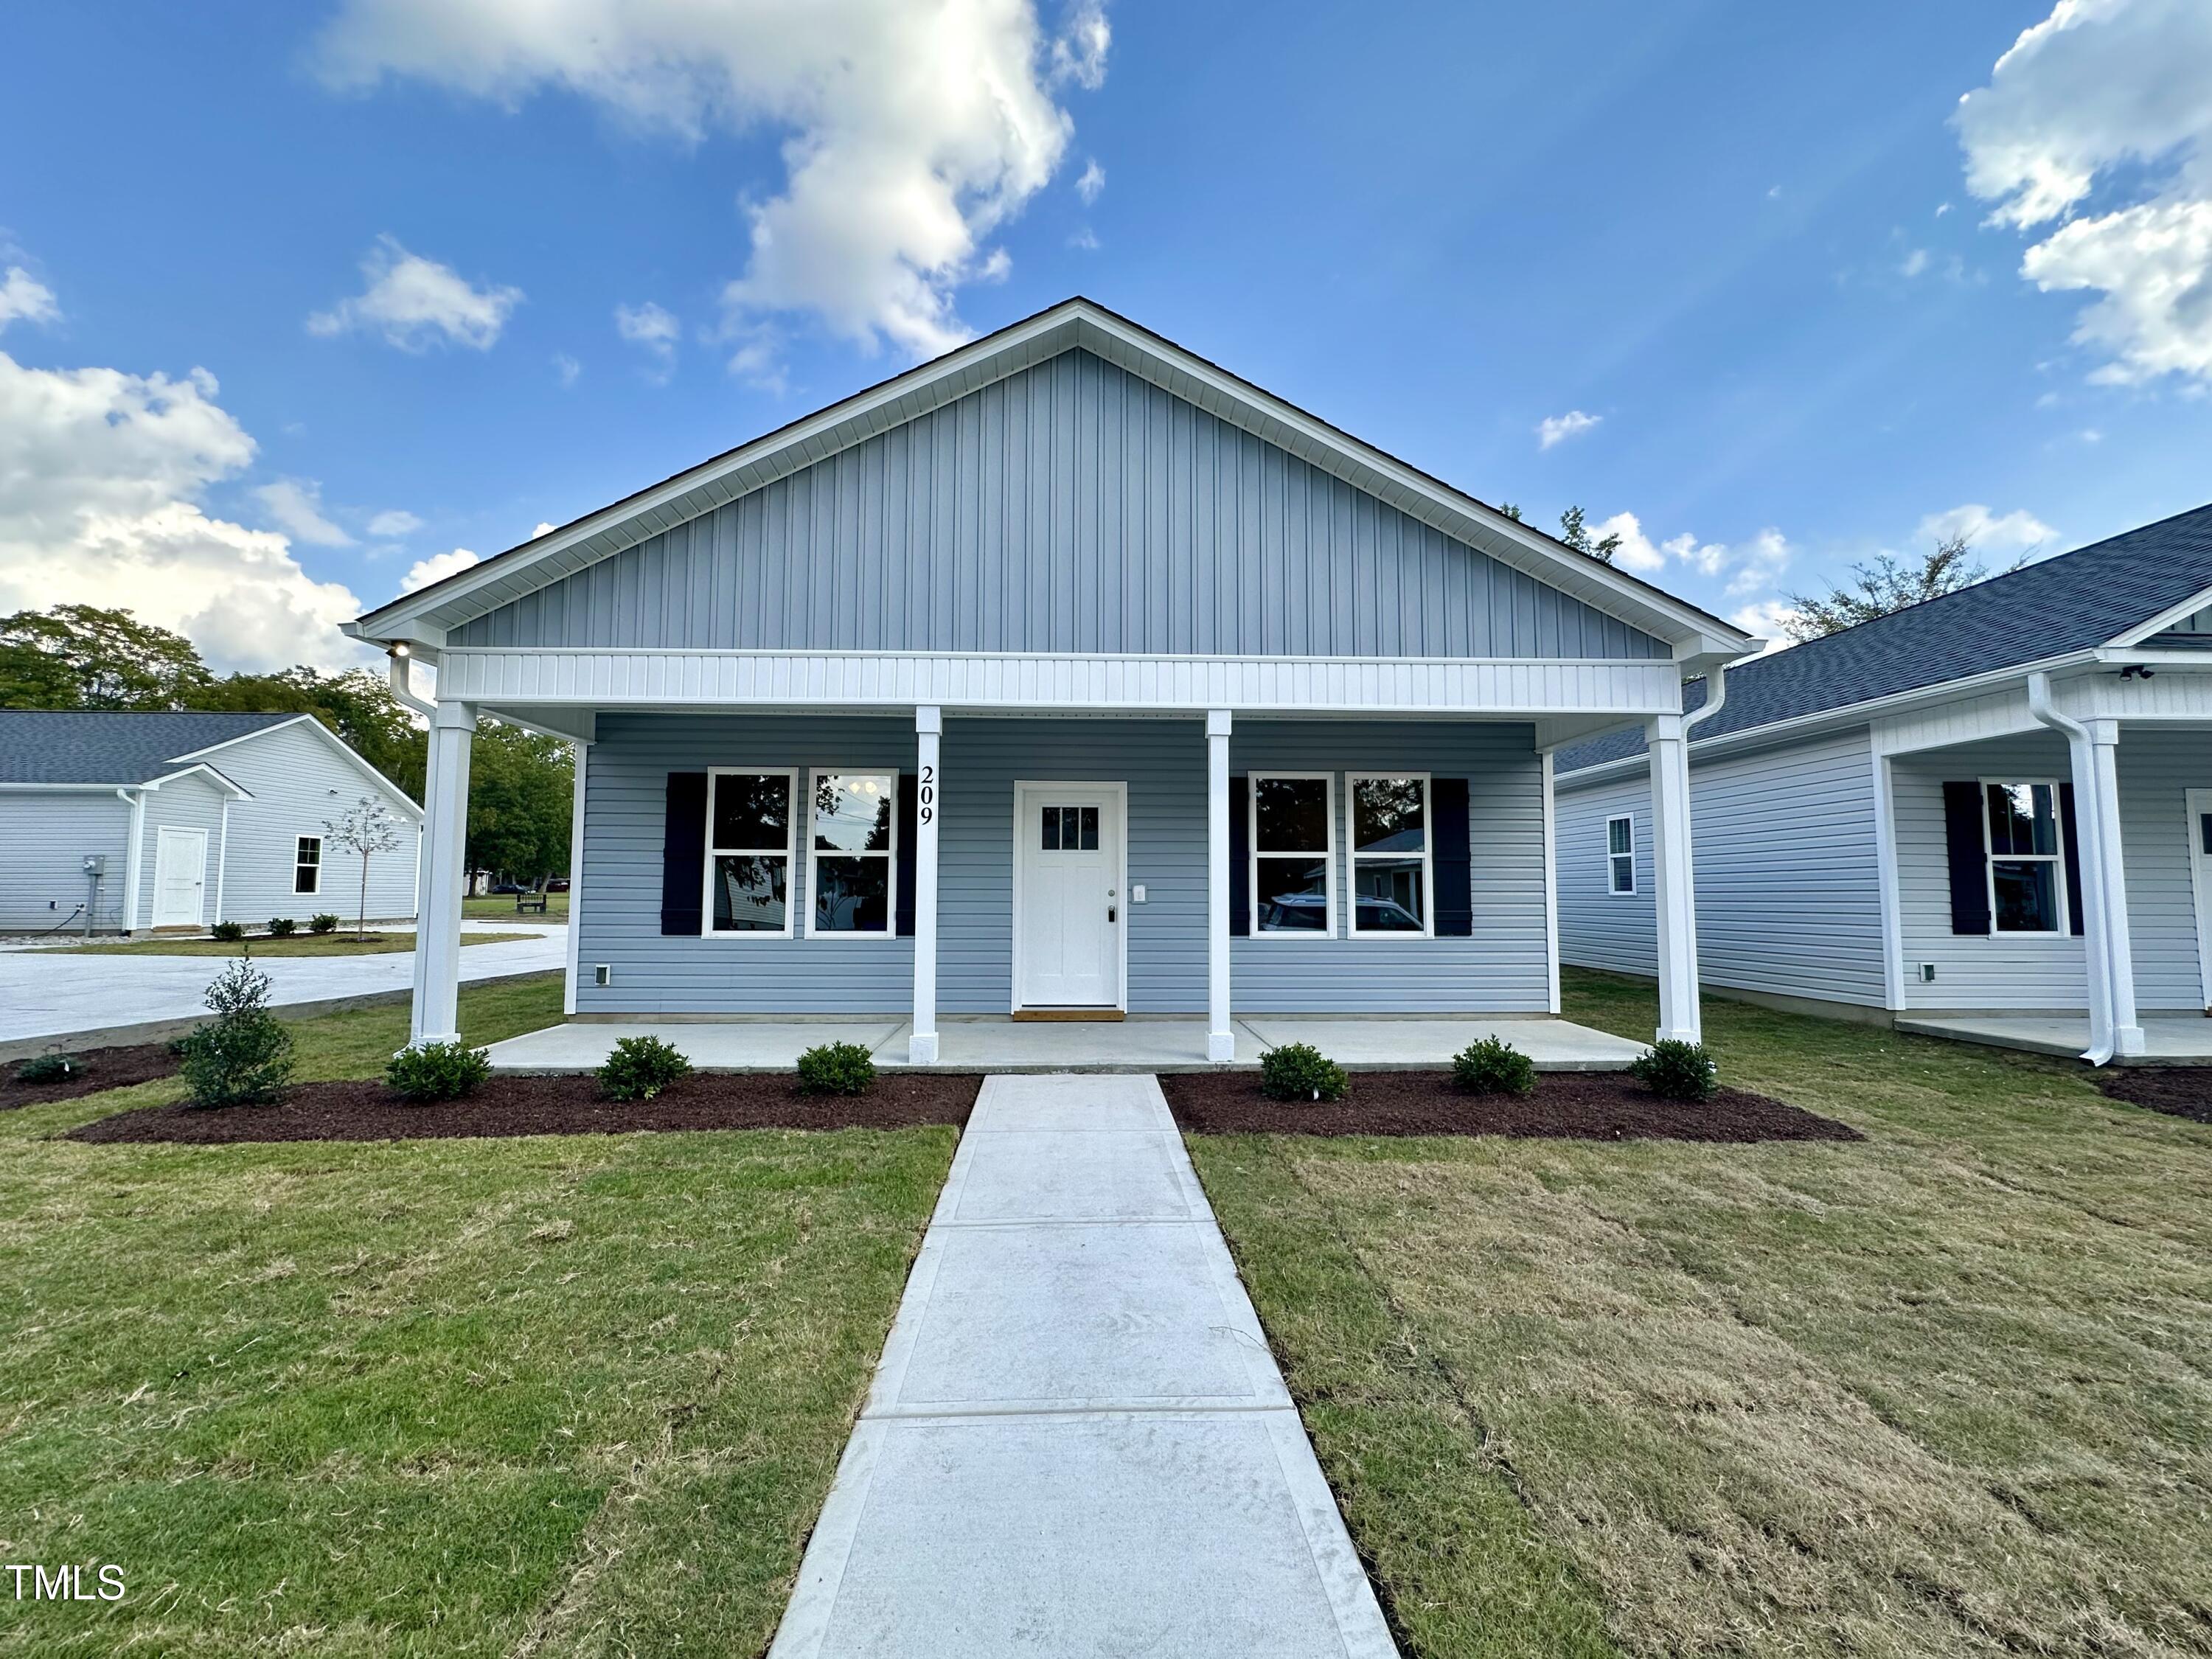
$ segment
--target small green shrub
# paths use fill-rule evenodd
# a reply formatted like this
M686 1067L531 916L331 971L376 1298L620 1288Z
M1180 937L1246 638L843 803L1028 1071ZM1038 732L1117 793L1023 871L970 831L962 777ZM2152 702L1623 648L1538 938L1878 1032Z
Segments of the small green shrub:
M297 930L296 921L289 917L276 917L271 919L267 925L267 932L271 938L282 938L292 936Z
M867 1091L875 1081L877 1072L868 1048L860 1044L840 1042L814 1046L801 1053L797 1063L799 1091L811 1094L859 1095Z
M309 923L310 933L319 935L332 933L340 924L340 917L332 913L319 913L312 917Z
M1704 1101L1711 1098L1718 1090L1717 1063L1702 1043L1670 1039L1662 1041L1631 1063L1627 1070L1655 1094L1663 1098L1685 1101Z
M1276 1100L1339 1101L1348 1092L1349 1082L1344 1069L1309 1044L1293 1043L1270 1049L1261 1060L1261 1092Z
M1453 1075L1455 1086L1462 1091L1480 1095L1505 1094L1525 1097L1534 1092L1537 1077L1532 1060L1498 1037L1486 1037L1471 1043L1453 1058Z
M66 1054L52 1053L37 1055L26 1060L15 1071L15 1081L27 1085L45 1085L68 1082L81 1075L86 1068L76 1057Z
M293 1068L293 1040L289 1030L268 1010L269 977L242 958L231 963L210 986L205 1001L216 1018L198 1026L184 1040L181 1073L193 1105L210 1108L269 1102L281 1097Z
M392 1091L410 1103L427 1103L454 1100L472 1093L488 1079L490 1071L487 1050L473 1049L459 1042L414 1043L397 1052L387 1063L384 1079Z
M214 924L210 930L212 938L219 942L232 943L241 941L246 936L245 924L230 921L222 921Z
M690 1062L676 1048L660 1038L648 1036L619 1039L597 1074L600 1090L608 1099L622 1102L649 1100L693 1071Z

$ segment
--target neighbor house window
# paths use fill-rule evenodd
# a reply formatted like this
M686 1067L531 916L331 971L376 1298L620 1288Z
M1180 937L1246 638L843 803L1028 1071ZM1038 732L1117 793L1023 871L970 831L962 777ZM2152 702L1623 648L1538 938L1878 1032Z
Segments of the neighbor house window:
M1984 783L1990 908L1994 933L2019 934L2059 934L2066 932L2066 904L2056 785L2046 781Z
M1427 775L1389 775L1350 774L1346 781L1350 807L1353 935L1425 935L1430 930L1430 841L1427 821L1429 781Z
M811 775L809 883L811 902L809 934L888 936L891 933L897 779L896 773L816 771Z
M319 893L322 846L321 837L301 836L296 839L294 884L294 894L298 895L314 895Z
M710 934L791 936L789 891L793 860L794 772L711 769L709 775L706 913L707 930Z
M1253 774L1250 778L1251 931L1255 934L1327 939L1335 933L1333 787L1331 775Z
M1632 816L1610 817L1607 821L1607 849L1608 891L1614 895L1633 895L1637 891L1635 867L1634 821Z

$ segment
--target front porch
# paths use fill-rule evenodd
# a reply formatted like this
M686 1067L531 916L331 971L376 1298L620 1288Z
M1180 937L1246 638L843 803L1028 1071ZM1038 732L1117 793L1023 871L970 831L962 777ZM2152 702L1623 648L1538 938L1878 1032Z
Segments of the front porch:
M495 1043L489 1051L494 1071L527 1073L582 1073L596 1069L620 1038L651 1035L673 1044L702 1071L790 1071L805 1048L838 1041L865 1045L882 1069L994 1073L1153 1073L1211 1069L1206 1018L1140 1015L1121 1022L1019 1022L1006 1017L943 1018L938 1024L938 1056L933 1063L911 1059L911 1020L831 1018L574 1021ZM1309 1042L1351 1070L1441 1069L1465 1046L1485 1036L1500 1037L1531 1057L1540 1071L1619 1070L1642 1051L1642 1045L1562 1019L1540 1016L1411 1018L1316 1015L1237 1017L1230 1023L1235 1043L1234 1067L1256 1068L1265 1051L1290 1042Z
M2091 1044L2090 1024L2086 1014L2050 1013L2044 1014L1899 1017L1894 1024L1897 1030L2027 1052L2073 1058L2081 1056ZM2140 1053L2115 1053L2111 1063L2122 1066L2212 1066L2212 1019L2200 1014L2144 1014L2139 1018L2143 1046Z

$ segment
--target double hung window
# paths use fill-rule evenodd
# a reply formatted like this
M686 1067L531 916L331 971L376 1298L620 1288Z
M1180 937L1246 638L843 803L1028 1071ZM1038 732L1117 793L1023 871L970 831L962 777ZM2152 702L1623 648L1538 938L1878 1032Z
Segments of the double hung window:
M2067 933L2067 906L2057 786L2050 781L1984 782L1990 907L1993 933L2056 935Z
M1253 934L1328 939L1335 933L1334 811L1332 775L1255 774L1250 777L1251 928Z
M297 896L312 896L319 893L322 849L321 837L303 836L296 838L293 893Z
M706 914L707 932L714 935L791 937L793 927L789 895L793 859L794 771L714 769L709 772Z
M1350 807L1352 906L1352 936L1425 936L1431 929L1428 775L1348 774L1346 778Z
M1634 822L1632 816L1620 815L1607 819L1607 854L1608 892L1616 896L1633 896L1637 890L1635 864Z
M809 890L811 898L809 935L888 937L892 931L897 778L896 774L817 770L811 774Z

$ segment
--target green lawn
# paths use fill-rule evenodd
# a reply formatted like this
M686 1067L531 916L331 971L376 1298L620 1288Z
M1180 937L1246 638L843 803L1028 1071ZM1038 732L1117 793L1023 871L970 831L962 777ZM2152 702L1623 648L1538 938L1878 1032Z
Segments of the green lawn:
M8 1562L111 1561L125 1567L129 1595L114 1606L0 1601L0 1653L228 1655L757 1654L771 1634L953 1150L953 1131L751 1133L202 1148L81 1146L48 1137L119 1106L173 1097L173 1080L0 1116L0 1550ZM404 1009L379 1008L298 1023L306 1076L367 1075L404 1038ZM558 1019L557 977L462 990L464 1031L483 1042Z
M559 921L566 920L570 898L568 893L547 894L548 908L543 915L535 911L518 914L514 895L464 898L463 911L466 919L478 921L520 920L532 922Z
M1762 1146L1224 1137L1194 1140L1194 1156L1359 1541L1414 1656L1638 1654L2212 1654L2212 1129L2105 1102L2072 1066L1708 1000L1705 1017L1726 1078L1860 1127L1866 1144ZM1569 1017L1644 1037L1656 1016L1649 987L1587 974L1570 978Z
M304 932L284 937L255 935L240 943L187 937L97 941L80 945L45 947L73 954L229 957L249 953L256 957L349 956L413 951L416 943L413 931L372 932L358 941L350 931L318 935ZM533 933L462 933L461 945L468 946L540 937Z

